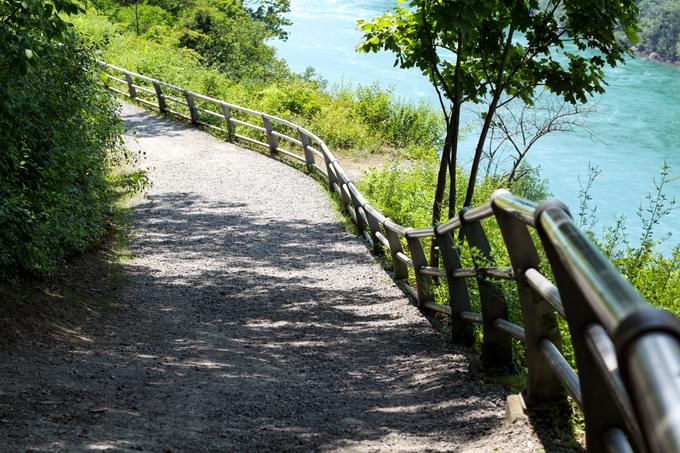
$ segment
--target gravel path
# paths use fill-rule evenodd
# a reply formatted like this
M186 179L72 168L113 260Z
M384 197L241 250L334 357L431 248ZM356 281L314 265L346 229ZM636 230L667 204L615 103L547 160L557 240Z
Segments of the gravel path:
M46 404L33 404L0 420L0 451L290 451L535 451L541 445L526 422L504 422L504 391L469 373L465 353L446 345L373 259L358 238L344 231L324 190L310 178L270 158L217 140L206 133L150 115L135 107L125 106L122 113L132 133L129 142L145 151L153 185L136 209L133 260L123 266L127 284L116 297L118 309L77 347L46 346L29 358L31 367L0 369L4 398L23 392L41 392ZM11 361L28 360L12 354ZM0 360L10 360L4 350Z

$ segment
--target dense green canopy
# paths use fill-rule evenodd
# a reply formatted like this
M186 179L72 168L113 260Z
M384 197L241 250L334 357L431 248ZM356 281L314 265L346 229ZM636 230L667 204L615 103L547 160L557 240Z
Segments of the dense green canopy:
M498 106L514 97L531 104L539 85L572 103L585 102L590 94L604 92L604 66L622 62L628 50L627 45L617 38L617 30L623 30L631 41L636 39L637 8L634 0L613 1L603 0L412 0L369 22L359 21L365 39L357 47L366 52L386 50L396 54L395 64L404 68L417 67L429 78L440 96L442 107L447 117L448 147L442 154L442 169L448 160L451 180L450 185L449 216L455 215L455 166L461 106L468 102L487 105L484 124L476 148L464 205L469 205L474 191L479 163L488 131ZM439 201L435 197L435 212Z
M113 149L117 147L120 129L114 112L115 102L98 81L98 73L90 50L84 46L62 16L79 11L79 5L69 0L1 0L0 5L0 167L0 274L19 271L44 271L53 269L59 260L69 254L83 249L104 233L112 195L108 179Z
M640 49L649 53L654 52L658 53L660 57L666 60L680 60L680 0L642 0L639 5L640 9L640 20L641 30Z

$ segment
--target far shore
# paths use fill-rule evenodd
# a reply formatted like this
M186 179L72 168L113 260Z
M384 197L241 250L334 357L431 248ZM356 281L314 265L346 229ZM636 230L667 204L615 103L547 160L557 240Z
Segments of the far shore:
M651 60L657 61L663 63L670 64L676 66L680 66L680 59L674 58L669 58L662 55L656 52L643 49L639 49L635 47L633 47L630 49L637 53L635 54L641 55Z

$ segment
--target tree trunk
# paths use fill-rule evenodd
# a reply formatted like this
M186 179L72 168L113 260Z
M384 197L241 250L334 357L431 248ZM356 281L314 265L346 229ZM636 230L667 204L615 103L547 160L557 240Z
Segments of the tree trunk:
M506 41L501 61L498 70L498 76L491 104L489 106L482 130L476 147L467 188L466 195L463 206L466 207L471 205L474 194L478 170L486 139L490 126L503 90L503 80L505 68L514 33L514 29L511 25Z
M461 67L463 56L463 44L462 37L459 36L457 45L458 51L455 70L455 90L450 122L447 126L447 135L450 136L450 148L449 169L450 180L449 193L448 218L450 219L457 215L456 203L457 193L457 151L459 139L460 127L460 116L462 104Z
M483 149L493 116L500 97L500 92L497 96L495 93L487 112L487 114L476 147L467 187L466 195L463 206L467 207L471 205L475 189L478 170L481 159L483 153Z
M139 27L138 8L138 2L135 2L134 12L135 14L136 33L137 36L139 36L140 32Z
M447 134L443 148L440 163L435 194L432 211L432 226L436 225L440 220L444 194L446 185L447 168L449 167L450 151L449 126L447 123ZM430 247L430 265L436 267L439 261L439 253L436 240L433 240Z

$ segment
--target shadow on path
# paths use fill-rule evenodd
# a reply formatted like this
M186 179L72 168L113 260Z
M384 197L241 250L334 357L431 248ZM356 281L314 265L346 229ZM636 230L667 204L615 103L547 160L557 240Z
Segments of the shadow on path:
M447 351L439 337L411 313L400 293L363 286L333 288L333 280L353 263L365 261L367 255L331 247L322 238L338 234L338 225L269 220L265 223L253 223L240 204L211 204L189 193L171 193L156 197L138 208L137 226L142 231L136 251L154 266L129 264L123 268L129 283L120 300L117 317L93 332L91 338L36 364L30 375L2 375L3 382L23 390L4 394L9 407L18 407L10 430L0 423L0 436L19 445L28 438L34 449L122 449L202 451L345 448L365 442L384 448L418 448L414 442L423 439L434 446L473 442L502 423L496 414L500 399L496 389L469 383L462 358ZM54 403L54 407L27 402L25 396L31 394ZM57 379L46 381L39 377L55 373Z
M137 133L141 148L150 147L156 174L150 197L136 207L135 234L131 244L134 259L119 266L125 284L113 295L115 313L91 323L66 343L25 345L20 348L0 350L0 442L7 451L283 451L354 450L532 451L540 446L527 424L506 425L503 418L504 391L468 373L465 352L446 345L356 239L343 231L322 192L308 178L272 160L217 141L208 135L127 107L126 124ZM285 180L285 187L271 183Z

